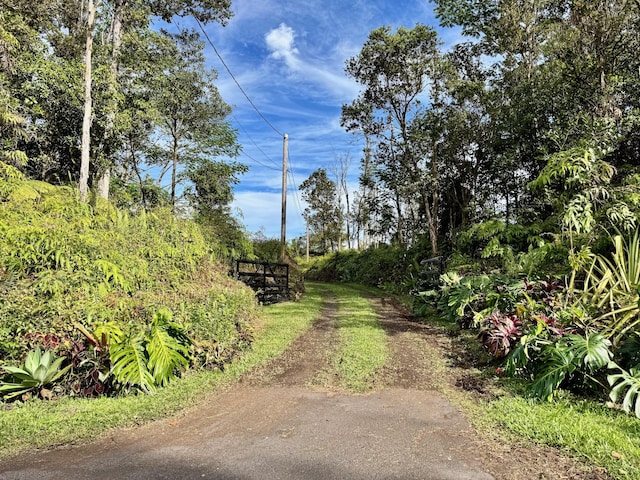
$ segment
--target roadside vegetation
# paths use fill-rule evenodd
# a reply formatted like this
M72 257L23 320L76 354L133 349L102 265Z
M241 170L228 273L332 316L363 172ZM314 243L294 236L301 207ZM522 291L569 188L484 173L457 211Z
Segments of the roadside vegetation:
M640 420L636 418L638 405L637 372L637 288L636 263L637 233L611 237L611 248L599 254L593 253L575 270L568 270L566 283L551 276L538 277L510 270L495 259L479 256L458 264L460 255L452 255L442 274L433 270L433 264L409 257L405 249L385 247L369 250L360 256L354 252L338 253L314 260L308 267L311 276L336 281L359 282L380 288L388 295L396 295L426 322L433 323L455 338L454 354L465 359L466 367L474 372L485 393L478 395L472 386L466 394L447 392L465 408L480 430L498 432L507 441L520 441L524 438L560 449L593 465L605 468L613 478L631 479L640 477L640 450L636 448L640 427ZM520 254L517 261L528 264L536 252ZM371 271L387 271L390 276L383 279L371 276ZM548 271L549 266L539 263L533 272ZM401 266L394 270L389 267L394 255ZM397 271L396 283L387 282ZM570 287L572 280L581 286ZM607 302L599 301L604 294Z
M205 396L229 385L243 374L277 356L319 316L322 298L318 290L311 289L300 302L265 306L255 320L255 336L251 346L223 368L192 370L150 395L141 394L90 399L66 397L46 402L33 400L16 405L10 409L0 409L0 458L35 448L42 448L69 443L79 444L87 442L112 428L133 426L175 414L181 410L202 401Z

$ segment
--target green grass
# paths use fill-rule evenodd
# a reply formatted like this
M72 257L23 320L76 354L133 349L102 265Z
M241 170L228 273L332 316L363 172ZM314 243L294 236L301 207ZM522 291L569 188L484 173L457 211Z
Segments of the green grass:
M617 479L640 479L640 421L633 416L627 415L594 402L574 399L562 399L552 403L535 401L518 397L504 397L499 400L490 402L485 413L489 419L509 431L539 443L556 447L572 455L585 459L588 463L606 468L610 475Z
M224 372L216 371L203 371L190 373L161 389L154 395L138 395L118 398L80 399L67 398L49 402L31 401L13 409L0 411L0 457L5 457L34 448L43 448L61 444L86 442L111 428L136 425L171 415L198 402L208 393L227 386L251 369L281 354L292 341L305 331L320 314L322 299L320 291L312 286L300 302L279 304L265 307L252 348L241 358L227 367Z
M325 285L326 289L336 296L339 307L338 314L338 327L340 344L334 353L333 364L343 387L358 392L363 392L369 390L375 386L375 378L378 371L383 367L387 360L386 335L379 323L377 315L368 300L362 298L359 288L347 285Z

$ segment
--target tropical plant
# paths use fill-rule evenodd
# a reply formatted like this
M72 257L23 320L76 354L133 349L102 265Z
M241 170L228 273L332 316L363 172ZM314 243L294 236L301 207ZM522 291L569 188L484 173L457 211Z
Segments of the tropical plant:
M597 371L607 366L612 359L611 343L601 332L583 335L572 334L561 337L557 342L548 344L541 352L537 368L534 374L532 383L528 386L528 391L532 396L542 399L552 400L557 394L559 388L577 376L584 380L604 386L592 375Z
M166 385L175 375L176 370L180 368L187 368L189 364L189 347L192 342L181 325L171 320L171 313L166 308L155 313L151 325L144 329L138 331L131 329L123 339L110 345L110 357L112 364L112 373L121 384L135 386L147 393L152 393L156 387Z
M70 364L63 368L61 364L65 361L65 357L58 357L50 350L45 350L43 353L39 347L27 354L27 356L23 367L3 366L4 370L8 373L8 379L0 381L0 393L6 399L11 399L30 392L36 390L40 396L45 397L44 389L62 377L71 368Z
M494 357L499 358L506 356L511 351L512 345L522 334L521 328L522 324L521 320L515 315L508 315L495 311L484 320L484 324L479 335L483 343Z
M600 329L617 345L627 335L636 329L640 324L640 297L639 293L640 283L640 231L636 230L633 235L625 239L620 233L611 238L614 248L611 258L601 255L594 255L591 265L587 272L582 293L582 301L596 311L594 318L595 328Z
M625 412L629 412L633 410L636 416L640 419L640 367L632 368L628 371L624 370L613 362L609 367L619 369L621 373L611 374L607 377L609 385L613 387L609 395L612 401L616 402L624 395L622 406Z

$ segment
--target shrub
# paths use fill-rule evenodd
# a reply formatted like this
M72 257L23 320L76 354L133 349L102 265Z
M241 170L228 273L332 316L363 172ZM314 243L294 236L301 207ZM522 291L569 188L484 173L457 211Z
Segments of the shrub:
M184 326L185 334L194 340L183 357L192 360L193 365L221 366L252 341L251 324L258 307L251 290L228 278L225 266L213 260L219 255L205 240L198 225L189 220L177 218L167 209L160 208L151 212L129 213L100 201L93 206L79 201L74 189L25 180L14 168L0 165L0 328L0 365L19 362L31 348L48 343L46 337L60 339L55 352L66 357L72 366L65 389L73 394L94 396L112 391L117 382L107 379L106 354L89 341L78 325L93 333L99 325L113 323L133 341L139 332L144 332L142 344L146 350L151 341L155 315L163 311L170 312L174 321ZM162 384L167 378L152 366L150 370L156 384ZM166 340L156 320L156 341ZM205 360L216 356L216 361Z

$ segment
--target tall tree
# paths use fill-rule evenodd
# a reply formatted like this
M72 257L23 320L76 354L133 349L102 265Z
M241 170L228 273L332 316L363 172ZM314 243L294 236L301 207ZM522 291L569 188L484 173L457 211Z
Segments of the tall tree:
M104 198L108 198L110 174L114 162L113 153L103 151L115 142L119 142L116 138L116 118L120 109L117 100L121 80L120 69L122 42L124 34L142 26L146 26L149 21L148 17L149 13L160 17L169 22L176 16L181 17L190 16L203 23L217 22L224 26L233 15L230 0L155 0L151 2L141 2L137 0L110 0L110 10L111 14L108 29L107 42L110 47L108 58L109 66L109 77L107 83L108 93L106 97L108 104L105 109L105 126L101 136L103 140L102 144L103 158L102 165L98 165L98 194Z
M216 76L214 71L205 69L202 51L203 46L195 32L183 32L176 35L168 35L175 40L175 51L164 58L163 74L152 79L156 105L160 120L160 129L169 141L160 145L153 154L156 162L162 166L159 183L166 172L171 171L170 189L172 206L176 203L179 179L179 165L196 166L202 164L209 158L224 155L232 157L238 155L239 147L236 141L236 133L225 119L231 111L229 106L223 101L214 83Z
M427 224L433 250L437 252L438 191L437 184L438 158L436 150L435 131L428 135L417 135L419 130L415 123L423 114L425 106L439 101L439 76L442 60L438 48L439 42L435 30L419 24L412 29L400 28L395 34L387 27L382 27L371 32L359 55L348 60L345 69L347 74L363 86L365 90L349 105L344 105L342 111L342 125L349 131L363 132L376 142L374 156L377 166L376 175L389 191L389 197L394 205L396 221L396 239L403 244L413 240L422 219ZM411 226L405 224L406 217L413 220ZM425 150L425 144L431 145L431 149Z
M338 191L338 207L342 213L342 216L345 220L347 244L347 248L351 249L351 213L350 196L348 182L348 177L351 161L350 153L348 151L343 154L335 156L335 174ZM343 208L342 201L344 197L345 204Z
M312 173L299 187L303 199L308 205L304 214L307 224L320 246L321 252L326 253L337 248L341 237L342 219L342 213L338 206L338 193L336 184L328 178L326 170L321 168Z

